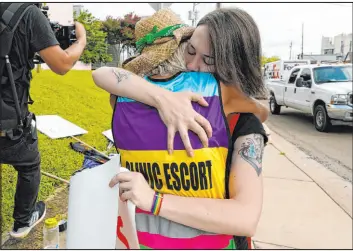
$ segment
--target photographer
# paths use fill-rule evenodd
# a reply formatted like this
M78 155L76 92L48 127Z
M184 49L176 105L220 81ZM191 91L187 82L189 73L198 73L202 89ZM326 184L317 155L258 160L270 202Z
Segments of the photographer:
M1 58L0 71L1 80L0 89L0 164L8 164L13 166L18 173L13 216L14 220L14 225L10 235L15 238L23 238L45 217L46 209L44 202L36 202L39 190L40 180L40 154L38 150L38 141L34 114L29 112L28 106L32 101L29 95L30 81L32 77L31 71L34 67L34 57L37 52L46 64L57 74L64 75L72 68L83 52L86 45L86 37L85 30L82 24L75 22L75 29L77 41L65 50L61 48L57 39L46 16L41 12L40 4L20 3L0 3L0 10L0 53ZM8 42L9 37L13 39Z

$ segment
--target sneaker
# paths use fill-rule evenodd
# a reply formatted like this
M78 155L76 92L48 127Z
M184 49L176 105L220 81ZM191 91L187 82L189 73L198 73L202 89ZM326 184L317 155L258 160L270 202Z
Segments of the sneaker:
M40 201L36 203L34 212L33 212L31 217L28 223L24 225L19 223L15 221L13 229L10 233L10 236L14 238L25 238L34 227L44 219L46 212L46 207L44 202Z

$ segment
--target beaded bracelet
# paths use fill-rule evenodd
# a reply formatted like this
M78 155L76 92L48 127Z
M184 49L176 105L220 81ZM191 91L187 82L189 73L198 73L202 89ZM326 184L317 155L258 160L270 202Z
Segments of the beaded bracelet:
M159 215L160 210L162 205L163 199L163 195L161 193L157 192L155 192L155 193L152 206L151 209L151 213L153 213L155 215Z

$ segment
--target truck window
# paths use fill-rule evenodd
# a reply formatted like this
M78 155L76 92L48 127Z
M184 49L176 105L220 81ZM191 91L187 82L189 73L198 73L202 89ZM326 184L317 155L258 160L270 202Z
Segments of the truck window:
M288 83L291 84L293 84L295 81L300 70L301 69L297 69L293 70L289 78L289 79Z
M304 81L308 81L311 80L311 73L310 69L303 69L303 71L301 73L300 77L302 77Z
M352 66L347 65L349 66L335 66L319 67L314 69L314 76L315 82L319 84L333 82L348 82L352 81Z

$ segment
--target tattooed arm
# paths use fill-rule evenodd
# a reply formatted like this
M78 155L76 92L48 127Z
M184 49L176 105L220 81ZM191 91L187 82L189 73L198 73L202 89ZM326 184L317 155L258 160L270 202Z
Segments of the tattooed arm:
M262 160L264 145L264 139L262 135L258 134L252 134L254 135L247 136L243 138L244 139L236 142L242 142L240 146L239 147L239 143L236 144L236 149L240 150L236 153L242 158L240 159L244 160L254 168L259 177L262 171ZM236 160L238 156L233 156L234 161Z
M163 96L166 91L153 85L149 83L141 85L139 81L141 78L128 71L118 68L107 67L103 67L96 70L92 73L93 79L96 85L101 88L112 94L119 96L127 97L141 102L154 107L157 107L159 103L161 98L160 96ZM150 88L156 92L156 95L151 95Z
M235 141L229 181L229 188L230 198L233 198L240 203L246 208L246 212L243 216L249 219L248 223L251 229L255 232L261 214L263 198L263 188L262 167L264 148L265 147L264 138L261 134L249 134L251 135L241 136Z
M174 93L152 84L146 80L130 72L120 68L106 67L101 67L92 73L93 79L96 85L101 88L114 95L130 98L145 104L156 107L162 120L168 128L168 149L170 153L173 151L173 143L175 134L178 130L182 140L189 156L193 156L193 151L188 134L188 129L196 133L206 147L208 144L208 139L212 134L212 129L210 123L192 108L191 102L197 102L201 105L206 106L208 105L204 98L200 95L191 92L179 93Z
M118 96L127 97L157 108L159 109L162 104L164 105L167 97L171 97L173 93L150 83L146 80L130 72L120 68L106 67L102 67L92 72L92 76L94 81L97 86L105 90L110 93ZM192 93L184 93L189 101L197 102L201 105L206 106L208 105L206 101L200 95Z

